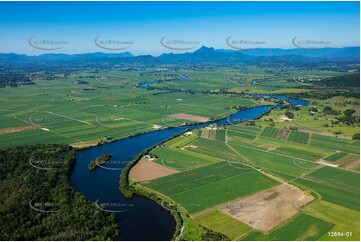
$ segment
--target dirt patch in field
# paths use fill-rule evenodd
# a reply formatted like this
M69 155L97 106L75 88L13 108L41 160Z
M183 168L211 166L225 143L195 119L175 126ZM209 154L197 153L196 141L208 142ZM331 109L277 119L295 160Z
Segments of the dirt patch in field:
M294 202L297 201L297 204L306 204L313 200L313 197L304 193L299 189L287 184L283 184L276 187L255 194L249 197L230 203L228 203L220 208L221 211L238 220L245 223L254 228L263 232L268 232L286 221L299 212L294 206Z
M202 130L201 135L202 138L208 138L209 130L204 130L206 129Z
M168 115L169 117L185 120L200 122L205 122L209 121L209 118L195 115L187 114L183 113L180 113L176 114Z
M283 140L287 140L290 133L290 130L288 129L281 129L277 136L278 139Z
M213 140L215 140L216 132L215 130L211 130L209 133L209 138Z
M293 121L293 119L291 119L285 116L286 115L281 115L278 119L278 121L282 122L289 121Z
M98 139L83 141L72 143L69 145L75 148L77 148L82 149L91 147L96 146L100 143L99 142L103 141L103 139L102 138L98 138Z
M178 172L177 170L166 167L144 158L143 158L130 170L129 177L130 179L135 181L138 182L150 180L169 175L174 174Z
M356 160L355 160L348 163L343 166L344 168L349 169L353 169L360 166L360 159Z
M8 128L0 129L0 134L7 134L12 133L19 132L27 130L32 130L37 128L37 126L33 125L29 125L27 126L14 127Z
M309 229L305 232L304 233L301 237L297 238L298 241L302 241L306 240L311 237L313 236L317 236L318 232L319 231L317 226L314 224L312 224Z

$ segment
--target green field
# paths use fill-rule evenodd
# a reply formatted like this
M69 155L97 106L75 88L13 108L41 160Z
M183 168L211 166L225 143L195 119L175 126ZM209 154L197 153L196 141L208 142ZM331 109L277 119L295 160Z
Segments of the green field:
M235 140L233 139L231 138L241 138L245 139L252 140L256 138L256 135L242 132L234 131L229 130L228 132L227 130L227 135L230 136L230 141Z
M214 210L202 215L201 215L194 219L195 221L196 222L210 229L221 233L225 235L232 240L236 240L238 239L245 234L251 231L253 229L252 228L245 224L217 210Z
M360 193L360 179L359 173L353 172L348 171L325 166L326 167L324 167L313 172L307 175L306 178L309 178L320 183L330 186L345 190L354 193Z
M280 130L272 127L266 127L260 134L260 136L268 138L276 138L278 134L279 131Z
M274 152L281 154L287 155L300 158L301 159L303 159L311 161L315 161L323 157L324 156L317 151L319 150L316 150L310 147L298 146L297 147L288 145L286 146L285 144L285 146L275 149Z
M251 99L228 97L230 96L202 94L187 95L186 93L174 93L154 91L137 88L136 84L145 81L157 80L158 76L139 76L139 72L135 71L124 73L113 71L98 73L99 76L128 77L128 82L118 85L109 86L105 84L87 76L94 76L94 70L85 70L81 72L77 72L66 78L49 82L43 81L43 85L36 85L20 86L15 89L9 88L2 88L0 97L3 107L0 111L1 119L0 129L33 125L37 129L8 133L0 133L0 147L4 148L12 146L33 144L34 140L38 143L68 143L78 146L86 146L92 143L96 144L101 141L105 141L109 138L117 139L136 134L153 130L153 125L160 125L164 127L193 122L182 120L167 120L167 115L182 113L192 114L215 119L226 117L234 111L227 108L236 104L241 107L253 106L255 102ZM78 85L71 82L80 77L84 78L89 84ZM217 138L222 140L221 131ZM48 131L40 130L47 127Z
M353 240L359 240L360 232L360 212L327 202L326 201L318 200L303 208L303 211L305 211L311 215L322 219L331 223L336 224L336 227L340 227L346 229L346 231L352 232L354 235Z
M254 170L244 169L245 167L241 165L237 168L231 166L226 162L219 162L214 164L179 173L154 180L148 183L144 183L145 186L162 193L168 196L187 209L189 213L194 213L199 212L207 208L241 197L269 188L278 184L277 182L269 178Z
M219 141L225 142L225 132L227 132L223 129L219 129L221 130L217 130L216 133L215 139Z
M297 179L295 183L305 187L311 189L321 195L322 199L331 203L346 207L354 210L359 211L360 205L360 188L359 173L328 167L324 167L309 174L305 177L301 179Z
M178 149L174 149L162 147L157 147L150 152L150 155L154 156L159 157L156 161L158 163L168 167L180 170L199 167L205 165L213 163L220 160L211 157L207 157L190 151Z
M252 241L259 240L263 241L267 240L278 241L314 240L318 240L320 238L332 228L335 224L330 223L314 217L304 214L300 214L285 225L281 227L276 229L267 235L260 232L254 232L242 239L246 241Z
M237 153L235 152L223 142L217 140L213 140L201 138L191 144L196 146L199 148L193 149L191 150L194 151L194 152L221 159L225 160L228 158L233 159L237 159L238 157Z
M318 165L307 161L303 161L296 158L298 156L292 157L284 156L276 153L263 151L256 148L249 148L243 145L239 145L231 144L232 147L243 157L248 161L248 163L252 164L258 167L261 167L268 170L281 172L288 175L292 176L296 176L300 175L305 172L305 171L316 167Z
M248 125L244 125L243 123L237 123L239 124L228 126L227 125L227 129L230 130L243 133L250 134L256 136L263 130L260 128Z
M334 162L348 155L346 154L348 153L341 152L337 152L339 153L336 153L332 155L325 158L325 160L329 161Z
M77 147L85 147L159 129L195 123L197 121L170 117L181 113L194 115L213 120L225 118L238 110L249 107L276 104L280 106L252 121L215 127L205 127L177 137L153 148L148 154L155 158L156 163L178 170L179 173L140 183L131 182L135 187L146 188L173 201L185 209L181 214L184 231L179 240L194 240L211 239L212 235L207 234L207 229L224 234L233 240L335 240L328 236L328 231L353 231L355 240L359 239L360 182L359 177L360 141L350 139L360 131L359 125L360 105L354 90L344 89L338 86L334 88L315 88L314 79L347 75L349 69L359 69L359 65L350 67L346 64L339 68L326 65L321 68L315 66L304 68L284 65L267 67L252 66L236 63L230 66L206 64L201 66L163 65L135 66L129 65L90 67L71 70L66 76L56 69L51 71L64 78L51 81L42 80L40 84L1 88L0 100L2 105L0 112L0 148L30 145L37 143L65 143ZM303 207L303 211L266 235L249 226L218 211L217 206L270 188L279 184L282 180L295 184L315 196L315 201ZM250 96L255 93L266 94L283 94L309 101L311 105L298 107L263 97ZM355 109L353 116L357 122L351 124L341 123L346 109ZM188 77L164 82L164 75ZM153 82L147 90L137 87L141 82ZM286 110L292 112L294 119L282 120ZM322 109L332 107L336 114L325 114ZM85 80L87 84L75 84L75 80ZM127 80L121 83L114 81L114 77ZM106 78L101 81L97 80L96 75ZM306 82L294 80L295 75ZM20 130L26 126L29 130Z
M186 137L182 136L177 137L167 142L167 145L175 147L183 147L188 144L196 140L199 137L192 135L190 135Z
M313 134L312 136L310 144L314 146L320 147L322 148L331 149L347 153L358 154L359 154L359 144L349 140L344 139L336 138L320 135Z
M293 142L304 144L308 144L309 140L309 136L311 136L307 133L295 131L292 130L290 134L289 135L287 140Z

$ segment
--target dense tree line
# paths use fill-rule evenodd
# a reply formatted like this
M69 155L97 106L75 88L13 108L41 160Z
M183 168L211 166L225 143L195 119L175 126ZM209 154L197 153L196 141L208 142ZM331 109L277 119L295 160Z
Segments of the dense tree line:
M346 75L342 76L330 77L317 81L308 81L310 82L317 86L336 87L359 87L360 85L360 74L358 73L356 74Z
M360 92L358 91L354 91L354 89L353 89L349 91L340 91L336 89L333 89L326 92L313 91L300 93L288 93L287 95L292 98L303 99L314 99L325 100L331 98L335 96L341 96L347 98L356 98L358 99L360 95ZM314 89L314 87L310 87L310 89Z
M98 209L93 202L89 201L72 187L68 180L68 176L75 158L75 151L67 145L38 145L6 149L0 149L0 236L0 240L109 240L118 238L118 230L114 214L105 212Z
M352 138L354 140L360 140L360 133L357 133L353 135Z
M8 86L15 87L19 85L20 84L24 85L25 84L33 84L30 80L28 76L26 74L10 73L1 73L0 76L0 88Z

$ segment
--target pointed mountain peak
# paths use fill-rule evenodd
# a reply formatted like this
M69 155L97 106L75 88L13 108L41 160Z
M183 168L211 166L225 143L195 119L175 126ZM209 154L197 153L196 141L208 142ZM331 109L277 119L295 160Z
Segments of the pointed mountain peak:
M213 47L207 47L203 45L202 47L195 51L195 53L208 53L213 52L215 51Z

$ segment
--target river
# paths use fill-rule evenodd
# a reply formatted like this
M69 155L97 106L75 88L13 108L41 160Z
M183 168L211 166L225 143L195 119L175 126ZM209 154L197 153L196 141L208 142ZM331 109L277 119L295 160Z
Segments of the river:
M237 112L226 118L216 121L180 127L173 127L149 132L135 136L122 139L114 142L85 149L77 152L76 157L76 161L70 175L70 182L78 191L89 199L97 204L103 203L103 208L107 210L113 211L116 215L117 222L120 233L118 240L170 240L173 236L176 224L170 213L162 207L153 201L137 195L130 199L125 198L119 191L119 178L122 168L138 154L148 148L175 135L183 132L188 129L194 129L206 126L212 123L220 125L227 124L234 124L239 122L253 119L259 117L266 112L270 110L273 106L263 106L244 109ZM89 172L87 167L90 161L105 153L111 153L112 157L109 163L102 168L98 168L91 172ZM303 105L306 103L302 103L298 105Z

